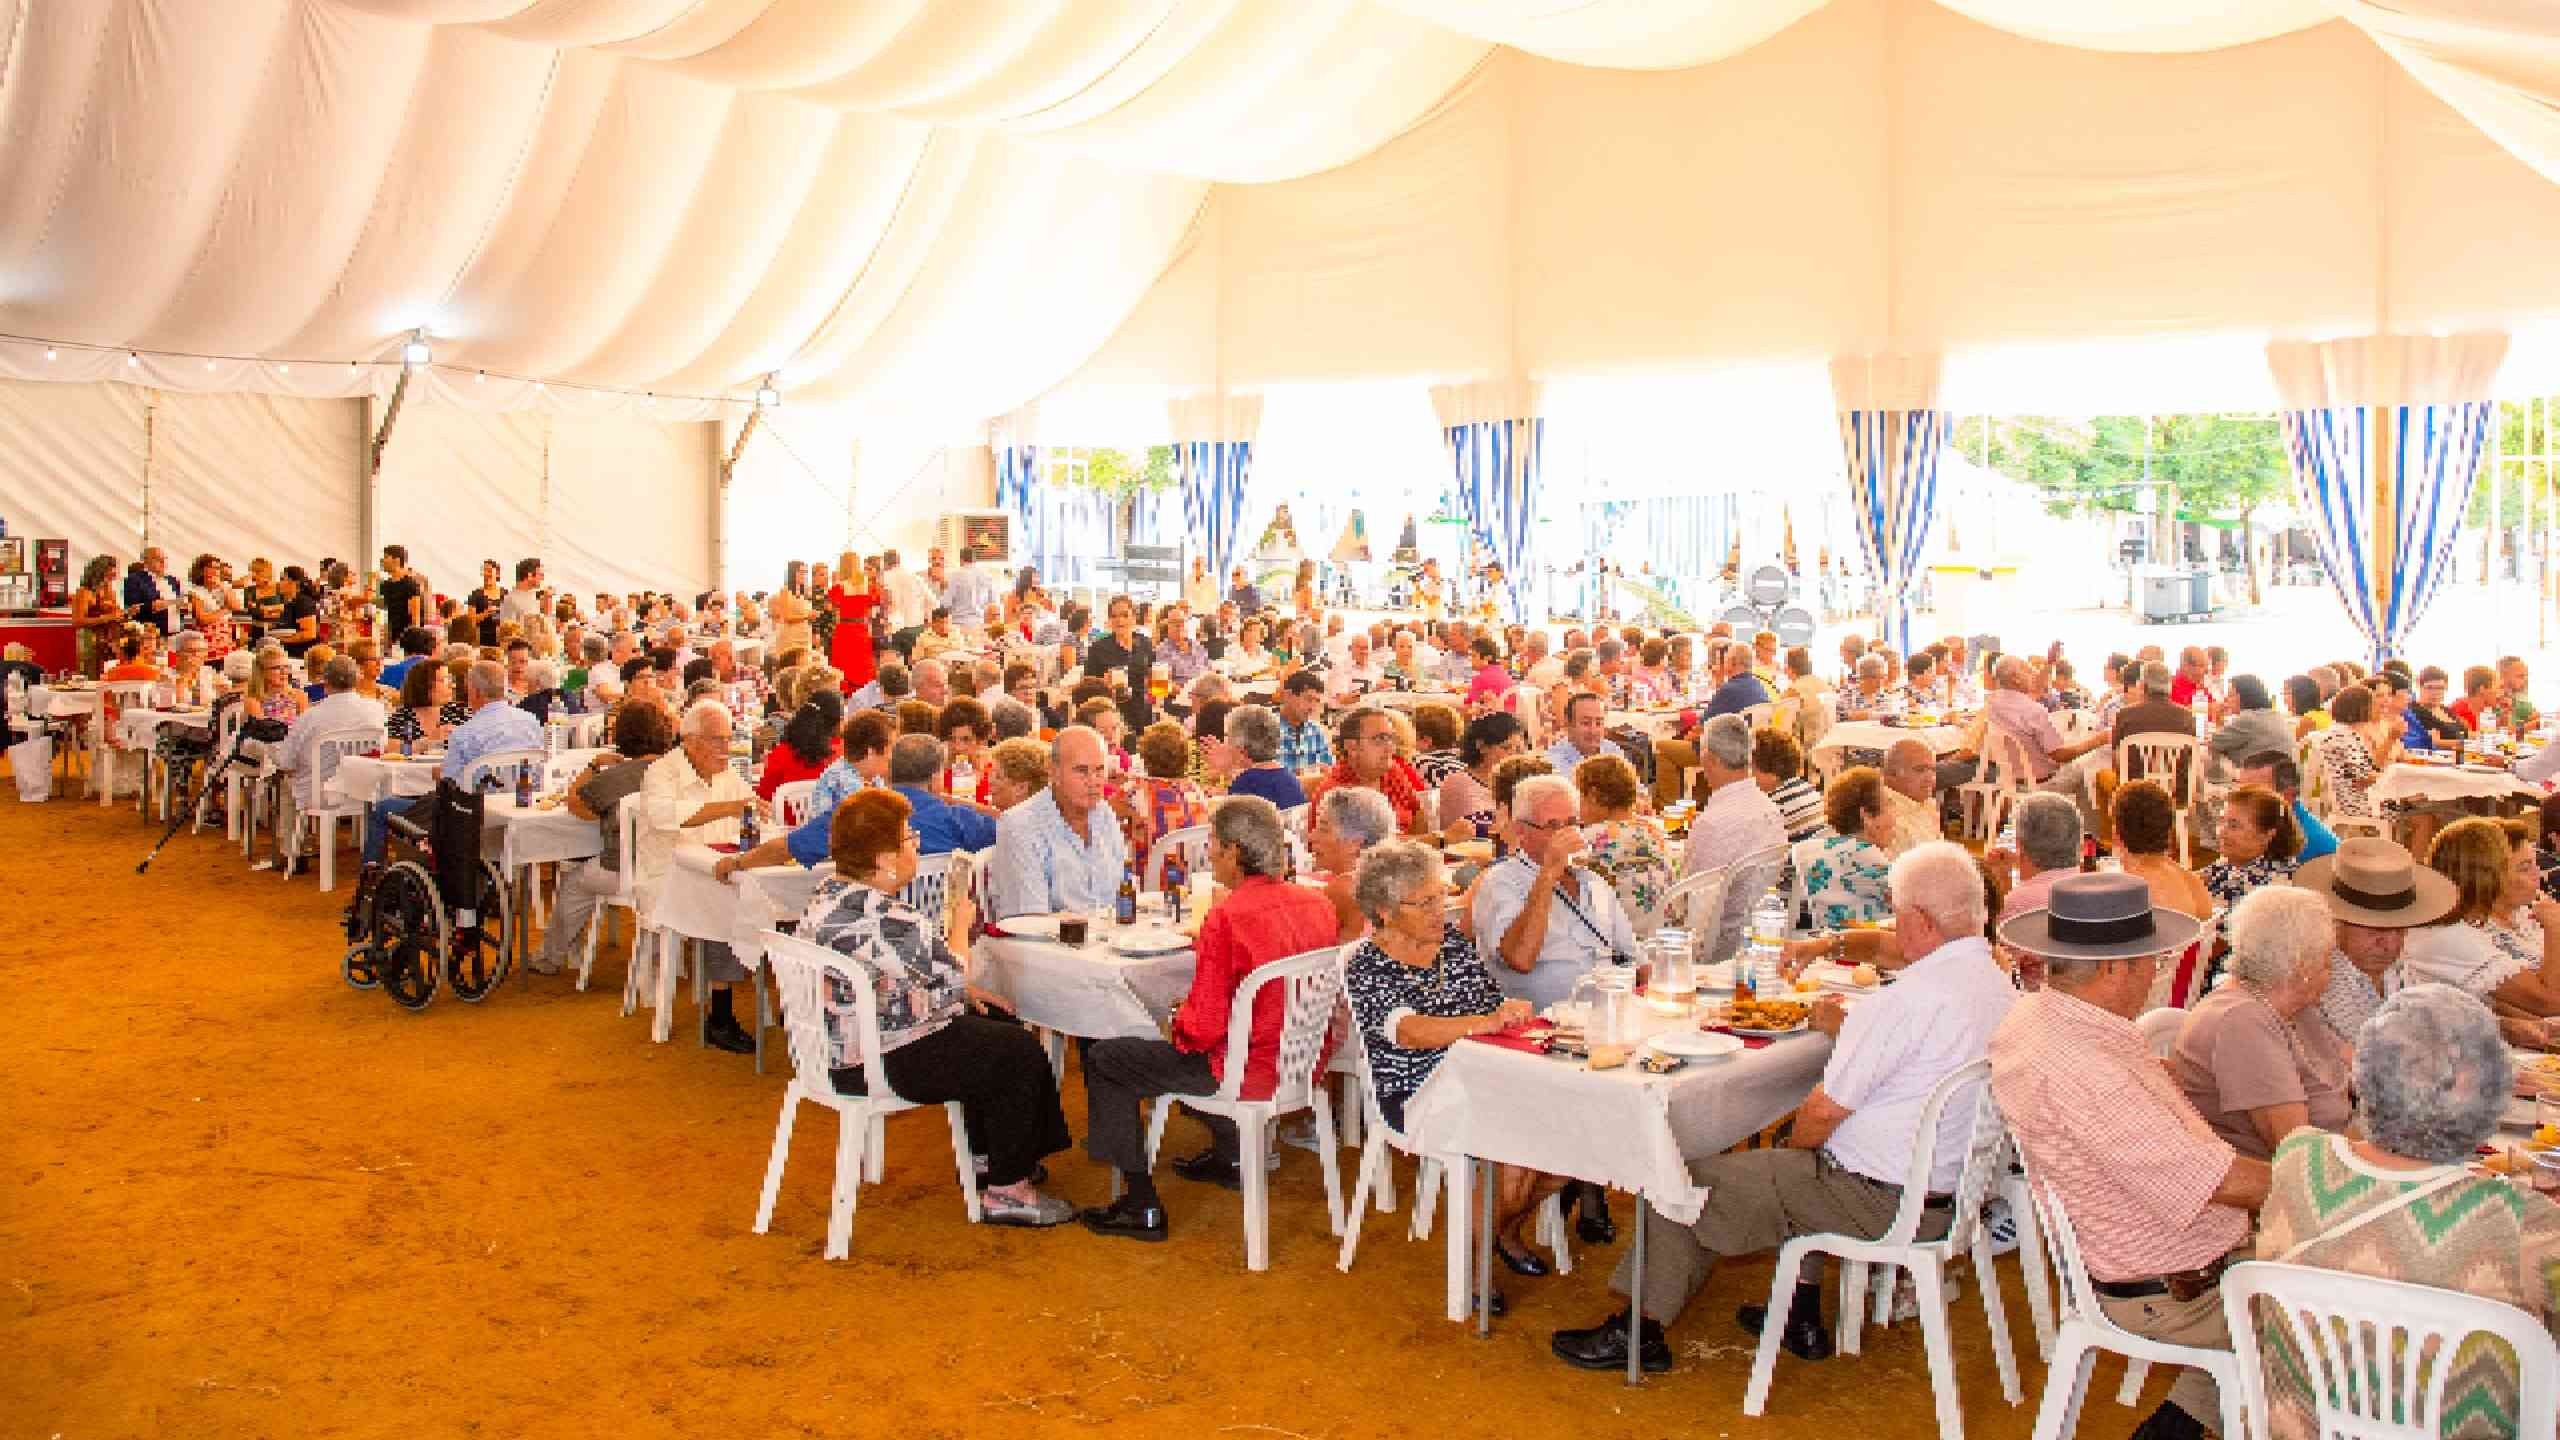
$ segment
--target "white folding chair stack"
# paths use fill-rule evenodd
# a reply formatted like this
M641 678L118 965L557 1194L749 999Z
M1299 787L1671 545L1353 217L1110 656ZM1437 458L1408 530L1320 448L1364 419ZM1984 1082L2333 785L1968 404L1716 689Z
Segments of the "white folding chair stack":
M386 743L386 730L377 726L345 727L317 736L306 751L306 763L312 767L311 793L314 804L307 810L296 808L284 850L283 877L290 880L297 867L303 838L310 826L317 825L319 892L328 893L334 889L336 822L345 818L360 836L368 807L363 801L347 802L332 799L328 787L343 757L380 751Z
M881 1182L885 1167L885 1118L920 1106L895 1094L880 1063L881 1045L873 977L859 964L809 942L768 930L763 935L767 963L774 969L794 1071L783 1099L753 1229L759 1235L769 1232L800 1104L811 1101L837 1112L840 1127L824 1257L846 1259L860 1184ZM830 983L841 984L852 998L855 1053L865 1078L865 1094L839 1092L832 1077L825 995ZM974 1155L961 1102L945 1102L955 1164L969 1222L978 1224L981 1214Z
M2086 1269L2070 1219L2057 1190L2036 1181L2030 1165L2027 1180L2059 1280L2058 1325L2032 1440L2066 1440L2078 1433L2080 1410L2098 1350L2124 1355L2129 1362L2117 1399L2125 1406L2136 1404L2150 1363L2195 1366L2211 1374L2221 1398L2220 1434L2231 1438L2252 1434L2241 1427L2240 1367L2233 1351L2182 1346L2140 1336L2117 1325L2103 1310Z
M2174 808L2179 861L2182 866L2192 866L2191 818L2200 800L2206 752L2203 741L2192 735L2147 733L2127 737L2116 745L2115 770L2122 785L2139 780L2150 780L2166 789Z
M1145 861L1142 879L1145 890L1152 893L1161 889L1168 858L1177 857L1185 876L1209 873L1210 830L1206 824L1177 828L1159 836L1151 847Z
M808 819L817 782L813 779L786 783L775 787L773 802L781 825L787 829L796 827Z
M1343 1229L1342 1197L1331 1111L1313 1077L1343 987L1342 957L1336 946L1260 965L1244 978L1234 997L1228 1031L1226 1073L1215 1096L1160 1096L1147 1137L1147 1162L1152 1170L1174 1102L1178 1099L1195 1111L1226 1117L1238 1126L1248 1269L1266 1271L1269 1257L1268 1155L1277 1119L1299 1110L1312 1110L1318 1136L1318 1157L1323 1170L1332 1234ZM1256 1005L1264 988L1283 986L1283 1023L1275 1064L1277 1073L1274 1091L1268 1099L1248 1100L1241 1097Z
M2456 1365L2457 1353L2476 1335L2494 1336L2515 1357L2518 1382L2517 1410L2498 1425L2523 1440L2552 1440L2560 1404L2560 1353L2541 1321L2508 1304L2458 1291L2297 1264L2247 1261L2225 1272L2220 1289L2238 1372L2242 1414L2253 1437L2270 1435L2264 1342L2268 1332L2284 1335L2293 1353L2291 1366L2307 1380L2319 1436L2353 1436L2360 1440L2434 1440L2448 1429L2447 1400L2454 1402L2456 1420L2478 1396L2447 1393L2475 1364Z
M1743 1408L1752 1417L1764 1413L1785 1314L1804 1258L1816 1252L1842 1259L1838 1347L1843 1354L1858 1354L1867 1310L1867 1266L1908 1268L1915 1284L1941 1440L1961 1440L1962 1423L1944 1283L1945 1265L1959 1255L1969 1257L1983 1296L1995 1363L2005 1396L2015 1406L2023 1396L1988 1237L1980 1218L1985 1198L2010 1161L2006 1131L1989 1088L1988 1058L1961 1067L1940 1080L1918 1118L1913 1152L1894 1219L1880 1238L1869 1240L1842 1234L1806 1235L1789 1240L1780 1251ZM1974 1111L1967 1152L1953 1196L1951 1223L1945 1237L1930 1242L1917 1238L1934 1165L1940 1114L1954 1103L1969 1103ZM1890 1318L1890 1269L1876 1281L1878 1320Z

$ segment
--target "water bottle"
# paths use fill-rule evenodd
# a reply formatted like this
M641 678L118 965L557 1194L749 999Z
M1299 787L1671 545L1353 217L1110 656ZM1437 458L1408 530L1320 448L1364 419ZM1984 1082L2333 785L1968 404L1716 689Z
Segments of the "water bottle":
M976 785L976 769L968 760L954 760L949 772L950 778L949 794L956 799L969 799L974 797Z
M555 757L561 754L566 747L566 725L554 714L546 718L544 730L546 754Z
M1788 929L1787 900L1773 891L1755 904L1752 912L1750 942L1745 956L1756 994L1779 994L1784 990L1779 974L1779 962Z

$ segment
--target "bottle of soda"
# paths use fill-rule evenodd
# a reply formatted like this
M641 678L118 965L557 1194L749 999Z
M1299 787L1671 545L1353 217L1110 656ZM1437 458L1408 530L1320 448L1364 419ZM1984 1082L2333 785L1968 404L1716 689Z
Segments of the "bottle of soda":
M1124 873L1115 899L1114 914L1116 924L1123 927L1135 924L1137 916L1137 886L1134 868L1124 865Z

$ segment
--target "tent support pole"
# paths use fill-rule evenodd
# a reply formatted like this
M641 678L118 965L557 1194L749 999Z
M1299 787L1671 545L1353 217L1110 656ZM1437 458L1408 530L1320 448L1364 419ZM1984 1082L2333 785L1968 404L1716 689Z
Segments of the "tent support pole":
M404 366L383 414L381 426L370 437L368 452L369 469L373 475L379 476L387 446L396 426L413 373L410 368Z

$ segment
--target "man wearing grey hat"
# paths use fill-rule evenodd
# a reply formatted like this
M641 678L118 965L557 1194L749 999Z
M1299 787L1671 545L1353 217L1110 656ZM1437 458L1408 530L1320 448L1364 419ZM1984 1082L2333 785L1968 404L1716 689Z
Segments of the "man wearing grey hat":
M2151 904L2149 886L2137 876L2104 872L2066 876L2052 886L2047 907L2013 916L1998 927L2001 943L2046 959L2047 983L2015 1004L1989 1042L1993 1093L2023 1152L2032 1184L2059 1195L2102 1307L2115 1324L2166 1343L2213 1349L2230 1347L2218 1286L2223 1269L2251 1237L2251 1214L2267 1197L2271 1171L2266 1162L2247 1158L2218 1136L2157 1059L2134 1021L2144 1010L2163 959L2193 942L2201 926L2193 917ZM2166 1400L2133 1432L2138 1440L2200 1440L2209 1426L2227 1435L2240 1432L2210 1374L2182 1369Z
M2314 1006L2340 1041L2351 1048L2362 1026L2403 983L2399 963L2407 930L2443 920L2457 905L2455 882L2431 868L2417 864L2404 847L2379 837L2356 837L2342 843L2335 853L2301 865L2291 883L2325 898L2335 928L2328 983Z

